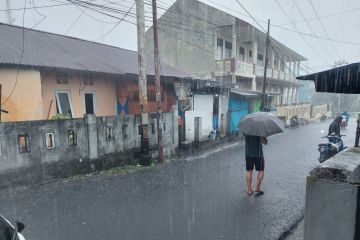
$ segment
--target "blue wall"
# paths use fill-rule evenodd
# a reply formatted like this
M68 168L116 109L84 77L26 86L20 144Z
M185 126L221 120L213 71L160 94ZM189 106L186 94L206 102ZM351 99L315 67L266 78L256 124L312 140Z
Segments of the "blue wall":
M229 132L230 134L234 134L239 132L238 125L239 121L249 113L249 102L247 98L239 96L240 95L230 94L229 103Z

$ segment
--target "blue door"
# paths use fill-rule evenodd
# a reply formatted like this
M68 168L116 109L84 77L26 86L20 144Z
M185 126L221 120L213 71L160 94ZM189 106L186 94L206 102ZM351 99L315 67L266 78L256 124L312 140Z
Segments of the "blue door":
M249 103L248 99L239 95L234 94L230 94L229 101L229 133L232 134L236 134L239 132L238 125L239 121L249 113Z

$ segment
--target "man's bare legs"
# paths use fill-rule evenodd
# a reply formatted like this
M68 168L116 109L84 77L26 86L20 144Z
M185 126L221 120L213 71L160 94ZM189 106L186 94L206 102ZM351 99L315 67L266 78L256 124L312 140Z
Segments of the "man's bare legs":
M256 184L255 192L259 192L261 191L260 186L264 177L264 171L259 171L257 175L257 179Z
M246 180L247 190L247 194L250 195L253 193L251 185L252 183L252 175L253 171L251 170L252 171L247 171L246 174Z

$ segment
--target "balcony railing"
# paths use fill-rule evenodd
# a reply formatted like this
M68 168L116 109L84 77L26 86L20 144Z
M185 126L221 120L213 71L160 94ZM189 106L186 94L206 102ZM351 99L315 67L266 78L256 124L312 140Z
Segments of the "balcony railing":
M216 60L215 63L215 75L218 76L230 75L232 74L231 63L231 59L226 59L224 60Z
M222 60L215 60L215 76L222 76L231 75L235 72L236 75L242 77L253 78L255 75L259 77L263 77L264 73L264 66L256 65L255 70L253 64L237 60L231 59L226 59ZM294 80L295 76L289 73L269 68L267 70L267 78L272 79L290 81Z
M254 69L253 64L248 63L240 61L237 61L236 71L236 75L252 78L254 75Z

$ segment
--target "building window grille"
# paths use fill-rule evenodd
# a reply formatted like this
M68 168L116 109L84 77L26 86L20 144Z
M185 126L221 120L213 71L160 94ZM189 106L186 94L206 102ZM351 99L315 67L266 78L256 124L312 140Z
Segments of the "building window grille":
M77 138L75 130L68 130L68 146L77 146Z
M114 132L112 127L107 127L106 130L106 139L109 140L113 140L114 138Z
M46 133L44 134L45 140L45 145L46 149L51 149L55 148L54 133Z
M29 135L27 134L20 134L22 135L18 135L19 152L22 154L25 153L30 152L30 148Z
M123 139L127 139L128 135L127 134L127 125L125 124L123 125L122 126L122 131Z

